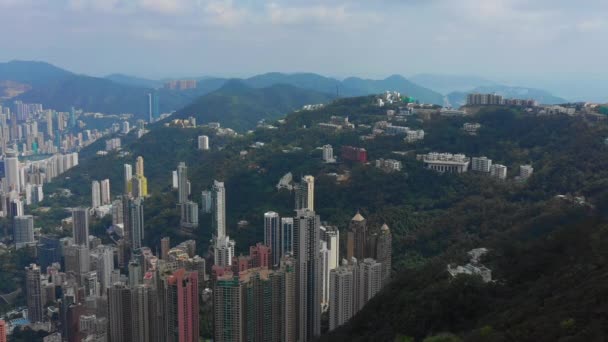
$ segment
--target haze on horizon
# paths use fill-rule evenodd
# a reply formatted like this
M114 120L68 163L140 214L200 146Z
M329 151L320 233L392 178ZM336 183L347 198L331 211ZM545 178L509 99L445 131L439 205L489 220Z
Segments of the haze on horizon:
M0 0L0 58L1 62L16 59L46 61L76 72L100 76L117 73L153 78L212 75L225 76L247 76L270 71L295 72L314 72L332 76L384 77L393 74L411 75L421 73L475 75L501 82L546 88L562 95L568 91L575 98L592 87L597 91L608 89L606 63L608 48L603 44L608 33L608 3L604 0L587 0L584 5L568 0L401 0L276 0L270 1L238 0Z

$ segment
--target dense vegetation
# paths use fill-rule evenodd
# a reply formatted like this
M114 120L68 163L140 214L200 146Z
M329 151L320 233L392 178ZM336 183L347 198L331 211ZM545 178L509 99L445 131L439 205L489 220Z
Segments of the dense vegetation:
M200 201L200 190L207 189L215 178L226 182L229 234L236 239L239 252L262 239L262 213L268 209L290 216L293 203L292 194L285 190L277 191L275 185L283 174L291 171L295 178L308 173L316 177L316 207L323 221L343 229L358 208L367 219L373 230L386 222L393 232L394 281L348 325L329 335L327 340L420 340L446 332L454 334L431 337L429 341L457 340L478 341L555 341L602 340L606 324L606 293L603 285L607 276L605 253L608 211L608 147L602 143L608 132L606 125L566 116L537 117L509 109L489 109L467 119L434 117L426 122L411 116L407 125L422 128L428 133L422 142L405 144L400 137L382 137L362 142L358 136L370 133L366 128L336 132L318 128L316 124L336 115L348 116L357 124L385 120L385 110L371 105L371 97L338 100L320 110L295 112L276 130L260 130L234 139L218 137L209 130L158 127L141 139L125 144L130 156L122 158L115 154L101 157L85 153L81 164L53 186L71 188L75 195L68 202L89 202L91 180L110 177L114 195L121 192L122 165L143 154L152 195L145 203L147 245L155 249L164 234L183 240L176 232L179 224L175 195L170 189L170 172L180 160L188 162L193 200ZM536 173L525 183L510 180L501 182L480 174L442 175L424 169L414 156L429 151L464 153L473 156L483 155L508 166L511 175L517 173L519 164L532 163ZM387 174L370 165L322 164L318 147L330 143L338 156L340 146L347 144L366 147L371 158L393 158L403 161L404 172ZM496 282L485 284L475 277L450 278L446 270L447 263L466 263L466 250L485 246L492 251L482 261L492 269ZM211 235L209 216L202 216L196 237L203 252ZM196 151L196 136L202 133L211 135L212 152ZM460 128L465 121L477 121L483 126L477 136L466 135ZM585 196L586 202L579 204L569 199L555 199L558 194ZM328 173L351 174L346 182L338 182ZM264 148L250 148L255 141L265 142ZM240 220L247 220L250 224L236 228ZM411 152L403 155L392 151Z
M203 96L168 119L195 117L198 123L218 122L227 127L241 131L254 128L260 119L274 120L283 116L290 112L300 108L305 104L327 103L332 98L328 94L294 87L289 85L275 85L265 88L252 88L247 86L241 81L233 80L228 82L221 88L209 94Z

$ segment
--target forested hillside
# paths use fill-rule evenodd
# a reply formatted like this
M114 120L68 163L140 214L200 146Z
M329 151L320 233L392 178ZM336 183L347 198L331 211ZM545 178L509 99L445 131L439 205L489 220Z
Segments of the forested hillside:
M290 215L294 196L287 190L278 191L275 186L281 176L290 171L296 178L307 173L316 176L316 208L323 221L343 229L356 210L360 210L373 228L387 222L393 233L394 282L348 325L326 339L391 340L400 335L419 339L449 331L465 341L553 341L570 336L571 340L596 340L605 325L606 292L601 285L607 275L604 251L608 212L608 148L603 142L608 130L604 123L590 123L581 118L564 116L537 117L511 109L490 108L473 117L461 118L434 117L430 120L407 119L409 126L426 130L425 140L408 145L398 136L380 136L373 140L361 141L358 136L370 132L366 127L335 132L319 128L316 123L329 120L332 115L349 116L352 123L367 124L386 119L385 110L371 105L372 97L339 100L317 111L302 111L291 114L276 130L261 130L236 138L219 137L207 129L157 128L140 139L126 145L127 158L113 154L103 157L90 155L53 187L69 187L75 194L71 201L86 201L90 193L90 180L110 177L114 193L121 192L121 164L133 162L138 155L144 156L152 196L145 204L147 244L153 248L159 245L160 236L168 235L179 241L176 231L180 219L170 187L170 172L180 160L188 163L194 201L216 179L226 181L229 235L236 237L238 250L245 251L248 246L262 239L262 212L269 210ZM509 167L511 173L516 173L520 164L532 163L536 172L527 182L499 181L481 174L441 175L425 169L413 156L430 151L464 153L471 156L486 156ZM365 147L371 159L392 158L403 161L404 171L388 174L372 166L346 163L322 164L319 146L331 143L339 156L339 147L346 144ZM491 250L483 262L493 270L495 282L486 284L474 277L451 279L446 270L447 263L466 261L466 250L485 246ZM203 216L197 235L201 250L205 249L210 236L210 218ZM196 137L203 133L210 135L212 151L196 151ZM477 136L466 135L461 128L466 121L480 122L481 128ZM557 198L562 195L585 196L584 202ZM348 181L338 182L330 173L349 174ZM248 220L249 225L237 229L237 221ZM250 148L255 141L266 143L262 148ZM411 152L396 155L392 151Z

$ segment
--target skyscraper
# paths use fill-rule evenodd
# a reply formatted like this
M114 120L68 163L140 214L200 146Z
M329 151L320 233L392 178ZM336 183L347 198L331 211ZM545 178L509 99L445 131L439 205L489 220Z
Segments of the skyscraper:
M128 200L129 203L130 235L131 240L130 240L133 251L134 250L141 248L144 236L144 213L143 198L139 197L137 198Z
M288 255L293 255L294 237L294 223L293 218L289 217L287 218L283 217L285 218L281 218L281 252L280 257L282 258Z
M295 186L295 209L298 210L302 209L306 209L314 211L314 177L309 175L303 177L301 182Z
M169 251L170 249L170 238L168 237L164 237L162 238L161 239L161 259L163 260L167 260Z
M197 228L199 224L199 220L198 216L199 208L197 202L188 201L180 205L181 211L180 227L188 232L192 232L196 228Z
M376 243L375 252L374 258L381 264L382 271L381 279L382 277L382 286L386 285L390 279L391 274L392 260L391 262L392 254L392 235L390 230L388 226L384 224L377 235L375 243Z
M23 247L29 243L35 242L34 233L34 220L32 215L27 215L23 216L16 216L13 218L14 232L14 241L16 249Z
M203 213L208 214L212 212L213 205L213 201L212 192L207 190L203 190L201 194L201 209Z
M179 269L167 278L167 293L169 332L169 336L173 337L172 341L179 342L198 342L199 338L199 308L198 285L198 277L197 272L189 272L183 269Z
M96 181L92 181L92 203L91 207L94 209L99 207L101 204L101 189L100 184L99 182L95 180Z
M0 320L0 342L7 342L7 328L6 323L4 320Z
M177 174L178 178L178 203L181 204L187 202L189 197L189 188L187 176L187 167L184 162L180 162L178 166Z
M42 322L44 318L43 304L43 298L41 280L41 269L35 264L31 264L30 266L25 268L26 272L26 291L27 299L28 317L31 322Z
M134 176L131 181L132 185L131 186L131 191L134 197L148 197L148 188L147 179L144 173L144 161L143 157L139 156L136 161L136 172Z
M214 340L225 342L237 342L244 341L242 327L242 310L243 300L241 291L239 278L234 276L231 271L219 277L214 283L213 296L214 294Z
M130 342L133 337L133 318L131 292L127 286L121 283L115 283L108 291L108 307L109 331L110 341L115 342Z
M136 342L140 342L159 341L160 329L157 318L158 313L157 300L157 292L151 285L139 285L131 288L131 307L133 319L132 323L132 337L131 341Z
M367 229L366 220L358 211L355 216L351 220L349 225L349 229L347 235L347 259L350 260L354 257L358 260L364 260L367 256Z
M74 244L79 245L88 246L89 226L89 208L76 208L72 210L72 216L73 232Z
M149 122L153 122L160 117L159 99L159 95L157 91L155 90L152 92L148 93L148 108Z
M126 194L130 194L131 192L131 180L133 176L132 171L132 166L129 164L124 164L124 175L123 179L124 183L124 193Z
M279 265L282 254L281 251L281 244L282 238L281 233L282 231L280 223L280 218L278 213L274 212L268 212L264 214L264 245L268 246L271 250L272 259L271 266Z
M362 309L364 305L380 291L382 287L382 265L375 260L367 257L366 259L359 263L359 301L358 299L359 306L358 310Z
M226 199L224 183L222 182L214 181L212 190L213 204L213 225L217 237L221 238L226 236L226 212L225 203Z
M331 331L335 329L339 326L347 322L353 315L353 297L355 294L354 277L352 267L346 266L342 266L331 271L330 276L329 314L329 330Z
M21 193L20 168L20 164L16 155L13 151L12 153L8 153L4 160L4 167L5 173L6 187L4 188L5 192L14 191Z
M143 157L139 156L138 156L136 160L136 176L144 176L144 161Z
M110 183L109 179L105 179L100 182L101 191L101 204L103 205L107 205L111 204Z
M107 291L112 285L111 278L112 271L114 270L114 248L109 246L105 246L101 245L91 252L91 268L97 272L97 277L100 283L100 293L105 295Z
M319 253L320 229L320 217L310 210L298 210L297 215L294 219L294 256L297 262L296 285L296 291L298 298L296 302L296 310L298 325L298 341L309 341L320 335L321 297L320 299L321 281Z

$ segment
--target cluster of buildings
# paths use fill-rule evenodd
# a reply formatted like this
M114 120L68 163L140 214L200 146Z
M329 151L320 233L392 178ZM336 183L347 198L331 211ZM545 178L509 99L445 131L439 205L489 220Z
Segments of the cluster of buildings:
M492 177L502 180L507 179L507 166L495 163L490 159L484 156L470 158L462 154L440 153L433 152L427 154L417 155L417 159L422 161L428 169L443 173L463 173L468 171L470 166L471 171L488 174ZM522 180L526 180L533 174L534 168L530 165L524 164L520 166L519 174L515 179Z
M284 217L275 212L264 213L264 242L249 247L249 255L234 256L234 243L227 248L224 241L230 241L225 232L225 197L221 194L224 190L215 182L212 194L214 261L212 268L211 282L213 297L213 324L215 341L310 341L321 334L321 313L328 312L330 319L330 329L334 329L349 320L370 299L377 294L390 278L391 262L391 232L386 225L375 231L368 228L366 220L358 213L351 221L347 234L345 259L340 263L340 242L339 231L334 227L321 225L321 220L314 210L314 177L306 176L294 186L295 198L295 215Z
M400 135L405 136L403 141L410 143L418 141L424 139L425 133L423 129L416 130L408 128L410 127L394 125L392 123L385 121L380 121L375 124L373 131L372 130L373 135Z
M478 132L481 127L482 126L478 123L464 123L462 128L464 132L470 135L477 135Z
M346 161L364 164L367 163L367 150L364 148L349 146L346 145L341 147L341 158Z
M174 90L180 90L195 89L197 86L197 81L195 80L172 80L164 83L164 87L165 89Z
M78 164L78 153L47 155L40 155L35 157L23 157L23 161L19 158L17 154L11 151L7 151L0 166L1 183L0 196L0 217L6 217L10 219L24 214L24 206L38 203L43 200L44 196L43 188L44 184L49 183L55 178Z
M397 172L402 170L402 165L401 161L396 160L392 159L377 159L375 163L375 166L386 172Z
M42 236L38 244L39 264L32 264L26 268L27 322L48 322L48 330L54 332L51 336L59 341L92 341L96 342L123 341L199 341L199 302L205 280L205 259L196 255L196 244L191 239L171 249L168 237L161 240L161 255L155 256L151 249L137 244L135 240L141 237L134 234L127 234L127 244L103 245L98 239L88 235L89 223L88 208L78 208L73 211L73 237L59 239L54 236Z
M386 91L386 92L376 97L376 105L380 107L382 107L388 104L388 105L396 103L402 102L402 97L400 93L396 91Z
M480 260L483 255L487 254L488 250L485 248L477 248L467 252L470 258L470 262L465 265L448 265L447 269L449 273L453 278L461 274L472 275L476 275L480 276L483 282L487 283L492 281L492 274L491 270L482 264Z
M539 105L535 100L531 99L513 99L503 98L503 96L495 94L488 94L472 93L467 95L466 104L467 106L488 105L520 106L521 107L535 107Z
M350 122L348 117L332 116L331 115L330 121L326 123L319 123L318 126L322 128L327 128L336 130L347 129L354 129L355 125L354 124Z

